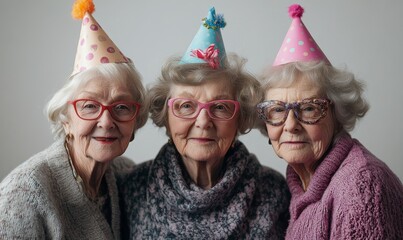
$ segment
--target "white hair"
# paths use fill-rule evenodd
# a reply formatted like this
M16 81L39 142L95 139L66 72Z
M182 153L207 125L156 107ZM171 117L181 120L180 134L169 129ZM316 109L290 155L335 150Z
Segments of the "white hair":
M129 89L133 96L135 101L141 104L140 112L136 118L136 130L142 127L146 123L148 116L148 108L145 104L145 90L141 80L141 76L136 70L133 64L129 63L109 63L107 64L101 64L98 66L79 73L70 77L64 86L56 92L47 104L45 108L45 112L51 125L52 132L56 138L65 138L65 133L63 127L63 123L67 121L67 115L68 101L73 100L79 89L90 80L100 77L114 81L118 81L124 83Z

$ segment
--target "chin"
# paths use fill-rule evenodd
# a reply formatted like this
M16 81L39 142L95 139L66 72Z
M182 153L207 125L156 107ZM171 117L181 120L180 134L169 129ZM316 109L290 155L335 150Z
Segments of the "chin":
M101 150L102 151L98 151L95 153L88 156L90 157L95 160L95 161L100 162L106 163L111 161L117 157L123 154L119 152L109 152L111 151L104 152Z
M291 165L296 164L306 164L310 162L309 158L305 158L300 156L295 156L297 157L293 156L283 157L283 158L287 163Z
M205 151L198 155L196 151L193 151L192 154L184 156L186 157L184 158L190 159L194 160L192 161L204 162L215 161L213 160L218 159L220 158L214 155L210 155L202 154L206 152Z

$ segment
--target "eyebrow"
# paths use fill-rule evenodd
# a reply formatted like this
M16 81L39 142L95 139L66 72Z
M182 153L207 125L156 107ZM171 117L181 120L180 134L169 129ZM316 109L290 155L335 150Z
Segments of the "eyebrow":
M77 98L87 98L96 100L98 99L102 99L102 94L101 94L94 92L84 91L77 95ZM111 102L121 101L131 99L132 101L133 97L129 94L120 94L112 97L113 101Z
M301 101L306 100L319 99L326 98L326 97L315 95L307 97L294 101L290 102L287 103L292 103ZM284 102L284 101L276 99L272 99L268 98L267 100L272 100Z
M229 99L233 100L232 99L229 95L223 94L221 95L215 96L215 97L210 100L210 101L217 100L225 100ZM178 93L178 97L183 98L190 98L194 99L194 95L188 92L183 92L179 94Z

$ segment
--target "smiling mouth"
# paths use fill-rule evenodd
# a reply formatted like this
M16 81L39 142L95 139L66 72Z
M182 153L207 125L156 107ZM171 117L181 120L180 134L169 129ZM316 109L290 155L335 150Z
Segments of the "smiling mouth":
M208 138L190 138L190 140L194 140L200 142L210 142L214 141L214 139Z
M116 140L118 138L114 137L95 137L93 138L97 141L104 142L112 142Z
M294 145L301 144L305 144L305 142L301 141L285 141L287 142L282 142L282 144L287 144Z

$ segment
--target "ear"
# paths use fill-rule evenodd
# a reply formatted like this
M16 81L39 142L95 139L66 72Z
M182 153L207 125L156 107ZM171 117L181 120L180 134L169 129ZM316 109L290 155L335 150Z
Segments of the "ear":
M66 136L70 131L70 127L68 122L63 122L63 126Z
M134 130L130 139L130 143L131 142L134 140L135 136L135 133Z
M168 119L166 119L164 124L166 132L166 135L170 138L172 138L170 129Z

